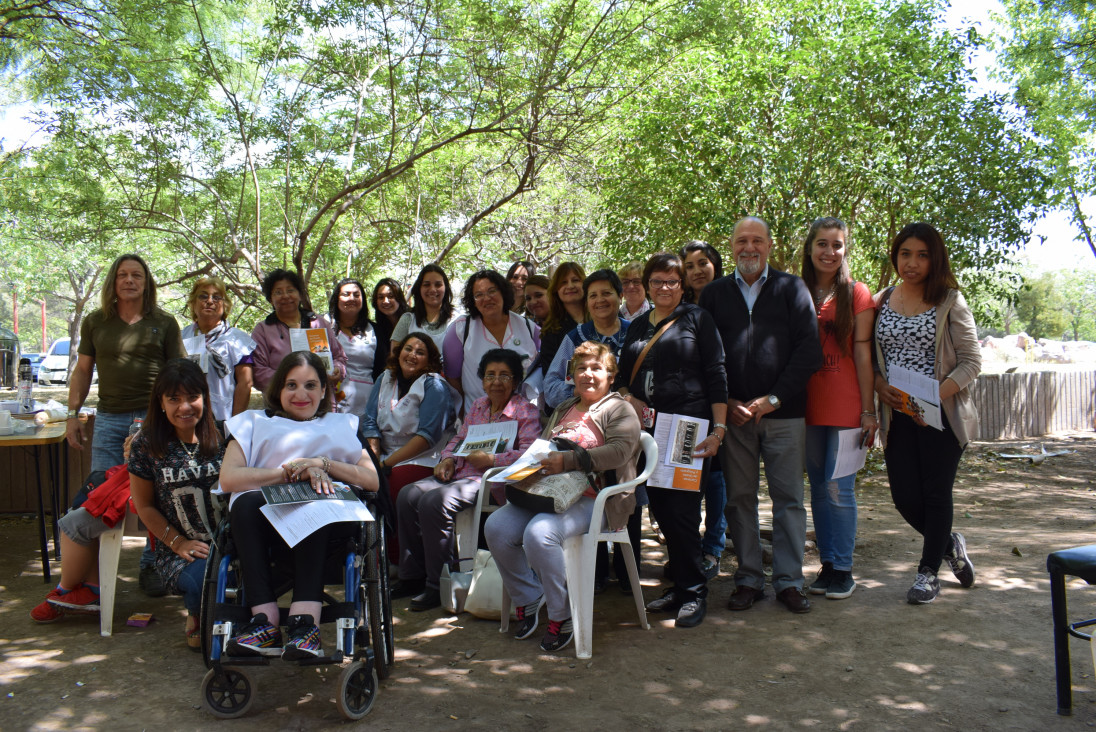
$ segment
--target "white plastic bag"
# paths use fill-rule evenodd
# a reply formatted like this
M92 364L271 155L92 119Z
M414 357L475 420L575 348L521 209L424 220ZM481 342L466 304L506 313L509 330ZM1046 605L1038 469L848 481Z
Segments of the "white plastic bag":
M490 551L479 549L476 554L471 580L464 609L478 618L498 620L501 618L502 579Z

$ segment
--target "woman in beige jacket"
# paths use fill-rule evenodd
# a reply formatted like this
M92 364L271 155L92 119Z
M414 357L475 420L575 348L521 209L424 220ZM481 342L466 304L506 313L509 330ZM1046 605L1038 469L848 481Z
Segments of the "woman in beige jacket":
M517 640L529 638L537 628L540 608L547 606L548 627L540 648L552 652L565 648L574 636L562 548L563 540L589 531L596 490L591 488L563 513L537 513L509 502L489 516L483 531L504 583L517 608ZM541 438L564 437L587 449L593 472L615 471L617 484L634 478L640 447L640 421L625 398L609 391L618 366L607 344L586 342L576 347L571 365L576 395L559 404ZM635 507L635 494L631 490L607 499L605 523L614 530L625 526ZM551 475L580 469L575 452L553 452L542 463L541 473Z
M931 603L941 589L937 575L945 558L962 587L971 587L975 574L962 533L952 531L953 511L952 489L961 454L977 430L977 415L968 388L980 372L981 360L974 320L951 270L943 239L934 227L925 223L912 223L899 232L891 245L891 261L902 282L875 295L878 316L874 333L878 371L874 385L883 407L881 428L892 498L901 516L924 537L916 579L906 598L911 605ZM900 411L906 403L903 393L889 384L888 375L897 365L938 381L942 429L931 426L916 408Z

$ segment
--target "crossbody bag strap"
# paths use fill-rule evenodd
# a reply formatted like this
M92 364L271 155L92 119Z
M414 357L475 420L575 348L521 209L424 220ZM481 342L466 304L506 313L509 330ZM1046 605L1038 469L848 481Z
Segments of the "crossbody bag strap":
M647 343L641 351L633 367L628 383L629 387L633 383L638 372L645 358L652 347L659 338L676 322L678 318L674 318L662 326Z

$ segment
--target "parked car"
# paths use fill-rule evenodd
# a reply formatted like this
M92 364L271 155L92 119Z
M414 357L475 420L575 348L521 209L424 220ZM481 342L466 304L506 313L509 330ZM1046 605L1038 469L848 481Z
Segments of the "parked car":
M52 343L45 357L39 365L38 374L39 383L45 386L66 384L68 379L68 366L70 347L70 338L65 337L58 339Z
M38 381L42 386L65 385L68 381L68 370L70 346L70 338L64 337L56 340L50 347L38 370ZM92 384L98 384L97 368L93 370Z

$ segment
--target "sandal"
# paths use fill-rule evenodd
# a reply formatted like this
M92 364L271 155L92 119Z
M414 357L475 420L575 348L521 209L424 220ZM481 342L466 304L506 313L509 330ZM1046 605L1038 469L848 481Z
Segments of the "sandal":
M186 640L187 646L192 650L196 652L201 652L201 634L199 617L194 615L188 615L185 628Z

